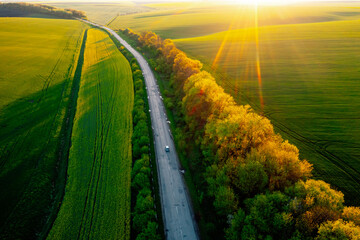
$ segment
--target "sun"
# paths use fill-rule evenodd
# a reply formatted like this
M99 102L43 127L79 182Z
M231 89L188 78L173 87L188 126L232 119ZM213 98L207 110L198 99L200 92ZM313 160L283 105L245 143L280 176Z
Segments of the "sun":
M285 5L294 3L302 1L300 0L230 0L231 3L241 4L252 5Z

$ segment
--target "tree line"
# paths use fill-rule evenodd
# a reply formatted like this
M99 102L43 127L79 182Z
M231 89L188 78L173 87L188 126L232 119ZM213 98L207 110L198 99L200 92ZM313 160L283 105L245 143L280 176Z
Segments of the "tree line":
M177 138L183 150L189 152L195 145L201 154L200 160L189 160L195 170L198 188L203 204L210 203L214 206L216 218L212 217L213 224L209 223L206 230L212 232L219 225L224 227L225 239L360 239L360 207L344 207L344 194L332 188L327 182L311 179L312 164L305 160L300 159L298 149L276 133L269 120L253 111L249 105L242 106L235 103L234 99L220 87L210 73L202 70L202 65L199 61L189 58L168 39L163 40L153 32L144 32L139 35L129 29L121 31L138 44L150 59L150 63L154 70L167 77L172 92L167 93L169 104L177 118L177 125L182 131Z
M86 19L86 17L85 12L77 10L71 9L63 9L41 4L19 3L0 3L0 16L4 17L8 17L25 16L29 14L44 14L53 16L61 18L65 18L69 19L74 18L81 18Z
M154 183L152 180L153 176L150 164L151 160L149 155L150 151L150 126L149 117L147 114L148 107L146 102L147 96L145 89L143 76L139 66L135 58L121 45L120 50L130 63L132 71L134 84L134 105L132 114L133 116L133 133L132 137L133 165L131 173L132 210L131 218L132 220L132 239L141 240L149 239L160 240L158 220L156 209L154 208L155 204L154 197Z

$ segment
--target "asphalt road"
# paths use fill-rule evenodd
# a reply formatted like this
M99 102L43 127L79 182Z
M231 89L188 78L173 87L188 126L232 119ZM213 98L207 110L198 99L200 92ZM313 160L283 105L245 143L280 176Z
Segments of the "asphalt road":
M164 106L155 77L148 64L142 55L133 48L114 31L106 27L86 21L91 24L106 30L119 40L120 43L132 53L139 63L144 76L147 89L151 120L153 130L159 182L160 188L160 194L166 239L173 240L189 239L194 240L199 239L196 222L194 216L188 193L185 186L185 182L179 167L179 162L174 143L167 120L167 118ZM165 148L166 144L170 147L170 151L166 153Z

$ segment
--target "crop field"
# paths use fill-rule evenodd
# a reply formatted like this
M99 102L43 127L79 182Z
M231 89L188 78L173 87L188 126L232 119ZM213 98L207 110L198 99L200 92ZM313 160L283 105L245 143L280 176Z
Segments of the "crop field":
M194 37L207 35L231 29L241 29L255 26L255 12L253 6L223 6L207 4L193 3L189 3L175 4L154 4L144 5L153 9L149 12L119 16L108 25L114 29L121 29L130 28L136 31L153 31L163 37L172 39ZM274 7L269 6L265 7L259 7L258 12L258 26L320 22L344 20L354 20L359 18L360 10L355 8L334 6L278 6Z
M358 205L360 193L360 129L359 108L360 100L358 79L360 78L360 59L357 53L360 49L360 7L358 3L331 3L314 5L263 7L259 7L257 11L249 7L207 6L199 4L151 4L146 6L158 9L151 12L117 17L109 26L116 29L129 27L136 31L150 30L166 38L172 38L178 47L191 56L205 63L204 69L210 71L217 76L218 82L241 104L248 104L270 119L279 133L300 149L301 156L315 165L314 177L323 179L345 193L346 203Z
M45 218L52 210L53 194L59 186L56 179L59 170L63 165L59 151L61 135L63 132L64 120L69 100L74 74L76 67L84 30L87 26L78 21L68 20L32 18L0 18L0 171L0 207L0 239L6 239L10 236L14 239L33 239L45 223Z
M269 118L280 133L287 139L300 148L301 156L314 163L315 171L315 176L326 180L343 191L348 202L355 203L359 201L360 191L360 109L360 86L358 82L360 75L360 59L357 53L360 49L360 20L319 23L271 26L230 31L202 37L176 40L176 44L191 55L196 56L213 69L219 66L221 70L218 76L219 83L236 98L237 102L244 104L249 104ZM257 68L257 54L259 54L259 64L261 75L261 83L259 83ZM258 46L256 42L256 32L258 32ZM221 75L224 71L228 76Z
M88 18L91 21L105 25L109 23L118 16L147 12L153 10L153 8L131 2L127 2L109 3L111 2L105 3L99 3L101 2L95 3L82 2L71 2L67 3L67 2L48 3L49 5L61 8L70 8L85 11Z
M130 177L132 156L131 151L133 88L132 75L129 63L119 51L108 35L99 29L90 29L87 33L87 40L85 50L84 62L72 138L72 145L70 151L68 170L68 178L63 201L57 218L47 239L129 239L130 231Z

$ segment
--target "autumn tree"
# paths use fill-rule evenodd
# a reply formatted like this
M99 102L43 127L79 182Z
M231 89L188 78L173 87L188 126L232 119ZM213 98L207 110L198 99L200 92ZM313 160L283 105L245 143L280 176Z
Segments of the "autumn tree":
M359 240L360 238L360 227L355 225L353 222L347 222L340 219L336 221L329 221L321 225L318 232L318 237L317 235L316 240Z
M183 52L176 48L174 42L168 39L163 40L153 32L146 32L136 37L141 44L141 49L151 56L149 61L150 65L166 79L170 79L169 85L172 92L166 92L165 105L176 113L181 108L182 114L174 115L178 125L174 133L177 143L184 149L191 144L201 150L202 158L196 162L199 186L206 188L205 201L211 201L216 213L225 224L227 219L229 227L226 231L226 239L315 239L331 239L334 235L340 239L358 239L356 234L360 220L360 208L343 206L344 200L342 193L333 189L326 182L310 179L312 166L308 161L300 159L298 149L275 132L270 120L258 114L248 106L237 105L232 97L219 85L210 73L201 70L202 64L198 61L190 58ZM145 115L136 111L134 113L135 126L133 137L133 155L139 157L148 150L148 138L142 138L141 133L145 128ZM147 159L141 159L134 166L132 176L134 189L148 188L150 183L146 169ZM140 240L149 236L156 239L151 233L155 226L150 224L153 215L148 211L134 217L134 224L147 226L146 230L137 236ZM144 98L135 96L134 102L139 110L144 108ZM135 77L141 79L139 68L135 63L131 62ZM135 89L144 97L145 93L140 82L135 82ZM128 35L135 36L137 35L127 29Z
M146 31L141 34L140 35L139 39L138 39L144 46L157 48L161 46L161 41L160 37L159 37L154 33L150 31Z
M176 48L176 47L172 40L168 39L166 39L162 42L161 51L162 53L166 59L166 61L167 63L172 65L173 64L176 57L179 53L181 53L183 52Z
M344 198L342 193L331 188L330 185L320 180L310 179L306 181L300 181L285 190L285 191L292 199L290 203L290 210L296 218L296 227L306 236L311 237L315 237L319 227L323 223L330 220L334 221L340 218L340 215L343 209Z
M343 210L342 214L342 218L347 221L351 221L355 223L356 225L360 226L360 207L345 207Z
M195 139L201 136L202 139L205 125L212 114L215 114L215 112L221 112L226 106L231 105L235 105L233 98L227 94L225 94L223 88L217 85L214 78L208 73L204 71L194 75L187 79L183 88L185 95L182 101L183 110L185 114L185 121L187 122L190 132L192 132L196 135Z
M197 60L195 60L188 58L185 54L181 52L181 53L177 54L174 60L173 66L174 80L174 84L175 88L178 93L182 93L184 84L187 79L191 76L200 72L201 67L202 69L202 64Z
M139 35L132 30L133 29L128 28L123 31L123 32L134 40L138 42L140 40L138 40L140 36L141 35Z

